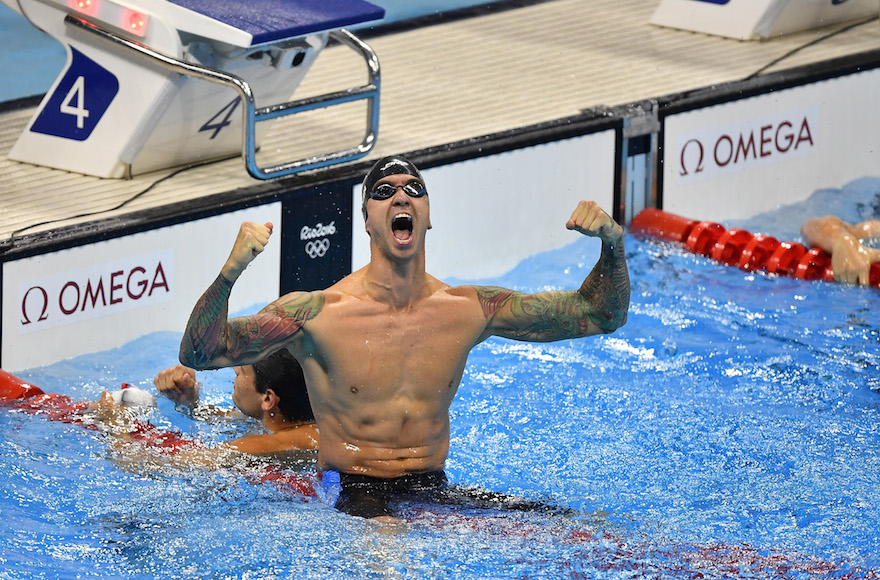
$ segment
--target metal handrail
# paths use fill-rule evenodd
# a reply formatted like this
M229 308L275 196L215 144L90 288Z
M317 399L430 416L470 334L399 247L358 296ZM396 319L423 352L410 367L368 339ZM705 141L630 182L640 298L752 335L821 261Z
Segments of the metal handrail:
M166 69L180 74L216 83L235 89L243 100L242 154L246 168L250 175L258 179L269 179L358 159L366 155L374 146L378 132L379 115L380 69L377 55L369 46L347 30L334 31L329 34L339 42L360 53L368 67L368 84L357 87L256 109L254 94L248 82L234 75L212 68L185 62L162 54L99 27L91 23L69 15L64 19L67 25L89 32L104 41L124 49ZM368 104L366 133L360 144L351 148L260 168L256 162L256 123L294 114L356 101L367 100Z

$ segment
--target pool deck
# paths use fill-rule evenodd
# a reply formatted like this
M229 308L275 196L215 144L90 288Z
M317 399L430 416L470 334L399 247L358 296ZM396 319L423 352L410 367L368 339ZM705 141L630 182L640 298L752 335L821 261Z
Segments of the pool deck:
M379 55L382 73L381 121L378 142L364 162L388 154L421 151L574 116L586 110L599 110L742 80L780 58L766 73L813 64L875 50L880 44L880 27L876 20L833 36L848 23L785 36L768 41L740 41L653 26L648 21L660 0L555 0L542 2L506 2L433 18L424 18L360 34ZM29 227L20 237L45 238L58 228L81 229L97 228L95 220L113 217L172 214L184 205L190 210L226 203L236 195L260 195L268 185L249 176L240 157L193 168L160 183L123 208L94 216L72 217L113 208L174 171L168 169L121 180L94 178L8 160L8 152L33 113L36 102L20 101L21 108L0 113L0 191L4 192L0 215L0 240ZM286 157L326 150L359 140L363 124L361 108L344 108L312 118L275 121L260 151L272 163L272 151L283 151ZM364 79L363 64L342 46L330 46L322 53L297 93L296 98L339 90ZM334 167L282 178L283 186L298 187L317 181ZM828 38L810 46L805 46L823 36Z

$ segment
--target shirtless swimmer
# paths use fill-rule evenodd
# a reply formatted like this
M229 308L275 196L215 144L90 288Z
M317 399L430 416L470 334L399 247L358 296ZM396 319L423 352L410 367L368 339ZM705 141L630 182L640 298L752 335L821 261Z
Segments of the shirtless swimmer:
M228 300L234 282L269 242L273 224L243 223L230 255L220 273L195 306L181 344L180 362L197 370L253 363L280 347L285 347L301 362L321 438L317 464L329 480L340 479L341 495L335 507L356 515L375 517L391 514L387 499L405 491L445 486L443 470L449 447L449 408L461 380L470 349L492 335L523 341L554 341L612 332L625 323L631 290L623 245L624 230L594 202L580 201L565 227L602 240L600 259L578 290L525 294L494 286L449 286L425 272L425 236L431 226L427 190L419 170L405 158L391 157L379 160L363 180L363 208L371 252L370 263L323 291L289 293L252 315L228 320Z

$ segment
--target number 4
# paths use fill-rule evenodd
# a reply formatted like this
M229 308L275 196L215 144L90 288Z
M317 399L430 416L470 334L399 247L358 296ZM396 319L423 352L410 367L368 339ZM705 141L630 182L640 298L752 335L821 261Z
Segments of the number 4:
M207 121L199 130L199 132L208 131L214 131L208 139L214 139L224 127L231 125L232 121L230 120L240 101L239 96L235 99L225 106Z
M84 107L85 84L85 78L82 76L78 76L65 97L60 106L60 113L76 116L77 122L77 128L81 130L84 126L84 119L89 116L89 111ZM76 101L76 105L73 105L74 100Z

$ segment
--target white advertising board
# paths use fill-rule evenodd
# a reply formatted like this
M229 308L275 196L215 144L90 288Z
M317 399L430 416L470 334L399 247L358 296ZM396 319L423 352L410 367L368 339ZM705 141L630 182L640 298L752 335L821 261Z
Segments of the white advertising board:
M744 218L804 199L818 189L840 187L850 180L880 173L880 117L875 102L880 86L880 71L873 70L668 116L664 120L663 209L689 218L719 221Z
M563 246L576 240L579 234L567 230L564 225L581 199L593 199L609 213L613 213L614 172L616 151L614 130L610 130L428 169L423 172L429 193L432 227L427 237L426 266L429 273L439 278L477 279L500 275L510 270L526 257ZM361 213L361 191L358 185L353 192L354 205L353 268L357 269L369 262L369 243Z
M838 22L879 15L880 9L880 0L662 0L650 20L652 24L745 40L766 38L829 25Z
M271 222L276 226L274 237L280 239L281 203L274 203L115 239L5 263L3 269L2 360L4 370L12 372L44 365L79 355L113 348L143 335L157 331L182 331L196 301L218 274L229 253L242 221ZM249 266L248 273L236 285L230 301L230 312L277 299L280 271L280 243L270 243L262 255Z

